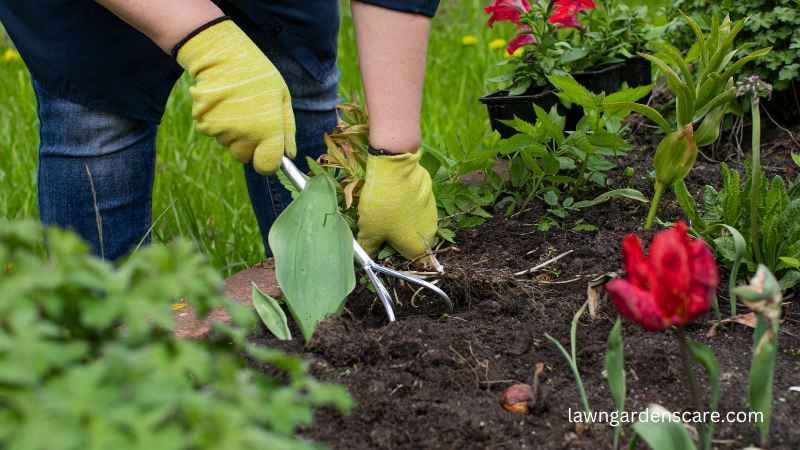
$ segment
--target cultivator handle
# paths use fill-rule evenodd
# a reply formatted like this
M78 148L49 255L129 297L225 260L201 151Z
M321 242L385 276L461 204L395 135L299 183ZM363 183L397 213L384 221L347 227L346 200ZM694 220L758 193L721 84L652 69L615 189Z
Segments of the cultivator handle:
M354 238L353 240L354 258L366 273L384 307L389 322L394 322L396 319L392 304L391 294L379 278L377 274L382 273L431 290L445 301L452 312L453 305L448 295L437 286L424 280L377 264ZM288 157L282 156L281 169L294 186L302 191L306 185L306 175L301 172Z

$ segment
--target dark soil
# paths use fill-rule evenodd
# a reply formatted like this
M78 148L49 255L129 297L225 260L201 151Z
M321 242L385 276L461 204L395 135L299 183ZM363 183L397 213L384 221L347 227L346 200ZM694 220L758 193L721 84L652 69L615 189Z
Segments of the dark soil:
M481 227L460 233L457 247L445 248L439 257L448 271L441 284L456 302L456 311L449 313L433 299L421 296L412 300L409 288L396 285L401 301L396 324L386 325L381 306L366 289L360 288L348 302L346 312L323 323L312 342L305 348L301 342L280 343L264 334L257 341L302 355L320 380L346 385L358 405L348 417L326 410L318 412L314 426L303 434L337 449L489 449L611 449L612 428L604 423L585 428L569 421L569 412L580 410L580 399L571 371L556 347L545 338L545 332L569 347L569 330L571 318L586 300L589 280L620 269L620 241L626 233L635 232L648 241L651 235L640 230L647 210L642 204L616 200L589 210L584 219L599 228L594 233L557 230L538 232L533 226L544 213L540 204L511 218L499 214ZM672 332L647 333L633 323L624 324L624 346L628 395L626 411L640 411L653 402L677 412L692 406L678 360L677 343ZM800 449L800 393L789 389L800 384L800 308L793 293L788 293L775 377L774 406L770 449ZM722 384L721 411L746 411L746 392L753 330L738 324L720 328L715 337L706 337L711 323L699 320L686 329L690 337L711 346L720 362ZM607 336L617 316L612 305L603 298L596 318L583 317L577 332L578 363L593 411L614 410L602 369ZM502 391L514 382L531 382L535 363L544 362L544 397L535 413L523 416L505 412L497 403ZM759 442L754 424L718 424L715 448L739 449ZM646 140L622 162L637 169L632 179L616 178L619 185L627 184L649 194L650 145ZM798 148L778 131L767 144L766 168L792 176L788 150ZM718 163L701 158L687 181L691 190L698 192L704 184L719 184ZM513 276L570 249L574 253L532 276ZM681 213L671 196L666 196L660 218L678 219ZM727 311L727 289L722 289L719 299L724 315ZM729 164L738 165L736 152L728 145ZM629 426L623 439L626 444L631 435ZM709 390L703 379L701 392Z

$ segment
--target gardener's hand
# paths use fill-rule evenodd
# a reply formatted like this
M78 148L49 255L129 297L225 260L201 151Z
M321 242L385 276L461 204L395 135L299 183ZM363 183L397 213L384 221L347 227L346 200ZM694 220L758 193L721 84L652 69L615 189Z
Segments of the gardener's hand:
M252 163L256 171L262 174L271 174L279 168L284 153L293 158L296 154L295 125L290 96L287 86L277 69L237 25L230 20L224 20L207 27L202 27L177 46L174 53L181 66L185 68L196 82L190 90L193 101L192 113L200 131L216 138L219 143L229 148L234 157L244 163Z
M358 241L368 253L375 254L386 241L408 260L421 260L425 263L434 261L425 257L430 251L437 228L437 209L430 175L419 163L420 153L405 153L397 155L376 156L370 155L367 162L366 178L359 202Z

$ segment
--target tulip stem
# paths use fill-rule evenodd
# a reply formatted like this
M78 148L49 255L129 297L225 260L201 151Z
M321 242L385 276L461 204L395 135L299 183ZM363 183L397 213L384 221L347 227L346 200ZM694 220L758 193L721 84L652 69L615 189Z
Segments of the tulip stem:
M650 230L652 226L655 219L659 203L665 187L662 183L656 181L655 186L655 191L653 196L645 225L645 230Z
M699 411L698 402L700 397L692 366L688 342L686 335L681 327L677 327L675 332L679 343L679 351L684 371L684 375L686 379L690 393L690 406L695 411Z

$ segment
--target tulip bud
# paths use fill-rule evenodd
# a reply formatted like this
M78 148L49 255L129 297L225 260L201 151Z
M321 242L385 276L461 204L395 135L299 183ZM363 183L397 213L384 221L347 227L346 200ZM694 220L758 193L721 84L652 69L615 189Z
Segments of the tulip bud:
M530 409L530 405L534 400L533 390L530 385L524 384L515 384L506 389L501 396L500 403L504 410L517 414L528 414Z
M688 124L682 129L671 133L664 138L657 148L654 162L655 166L656 180L665 186L670 186L675 182L685 177L689 172L695 163L698 153L698 148L694 138L694 130L692 124Z

